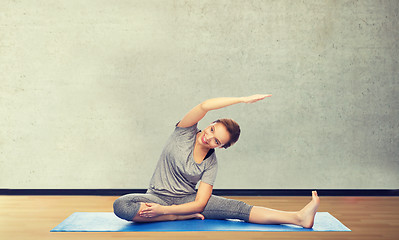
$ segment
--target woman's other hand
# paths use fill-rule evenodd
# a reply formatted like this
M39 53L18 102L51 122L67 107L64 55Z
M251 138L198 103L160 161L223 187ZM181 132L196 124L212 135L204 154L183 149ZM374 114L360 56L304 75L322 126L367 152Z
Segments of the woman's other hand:
M163 206L155 203L145 203L145 204L147 207L142 210L139 214L139 216L143 217L147 217L150 218L159 216L164 214L164 211Z
M271 94L258 94L250 96L246 97L243 97L241 98L243 103L252 103L262 100L267 97L271 97L273 95Z

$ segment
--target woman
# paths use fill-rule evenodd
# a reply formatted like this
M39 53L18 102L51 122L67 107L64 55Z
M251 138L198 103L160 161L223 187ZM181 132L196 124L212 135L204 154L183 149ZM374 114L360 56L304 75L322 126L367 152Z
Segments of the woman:
M169 139L161 155L146 194L127 194L117 199L114 203L114 213L119 217L128 221L143 222L165 221L191 219L195 218L200 219L240 219L248 222L262 224L293 224L311 229L320 201L315 190L312 193L312 201L301 210L296 212L285 212L257 206L251 206L241 201L224 198L212 195L213 184L216 176L217 168L216 156L214 150L216 148L227 148L237 141L240 133L240 129L237 123L230 119L221 119L214 122L201 132L197 128L197 124L209 111L240 103L254 103L272 95L254 95L249 97L233 98L218 98L206 100L189 111L177 125L173 133ZM200 180L200 184L196 192L195 187Z

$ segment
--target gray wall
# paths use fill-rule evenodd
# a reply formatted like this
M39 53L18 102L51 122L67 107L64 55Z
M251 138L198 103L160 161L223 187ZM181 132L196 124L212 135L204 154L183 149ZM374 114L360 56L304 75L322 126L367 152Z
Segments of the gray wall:
M254 104L243 104L210 113L200 123L201 129L218 117L232 117L240 123L242 130L240 141L230 150L218 150L219 172L215 188L314 189L382 189L399 188L399 92L399 45L398 1L152 1L65 0L17 1L1 0L0 8L0 188L146 188L164 143L176 123L191 107L208 98L223 96L242 96L257 93L272 93L273 97Z

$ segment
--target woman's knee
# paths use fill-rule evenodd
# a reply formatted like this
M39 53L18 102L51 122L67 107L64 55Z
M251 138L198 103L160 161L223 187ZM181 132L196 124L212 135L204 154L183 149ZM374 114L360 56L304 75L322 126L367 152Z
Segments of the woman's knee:
M129 199L123 196L117 199L116 199L113 205L114 214L120 218L128 221L132 221L134 217L135 217L139 210L141 205L140 202L137 202L132 199Z
M225 198L213 195L209 200L207 205L202 213L206 218L217 219L230 219L228 218L236 219L240 219L245 221L249 221L249 216L252 206L249 205L241 201L230 199Z

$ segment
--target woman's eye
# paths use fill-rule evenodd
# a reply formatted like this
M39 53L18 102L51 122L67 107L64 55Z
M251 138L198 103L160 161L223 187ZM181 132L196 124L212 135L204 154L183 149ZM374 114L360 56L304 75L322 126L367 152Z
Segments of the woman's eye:
M216 139L215 141L218 146L219 144L219 143Z
M212 133L214 131L212 126L211 129Z

